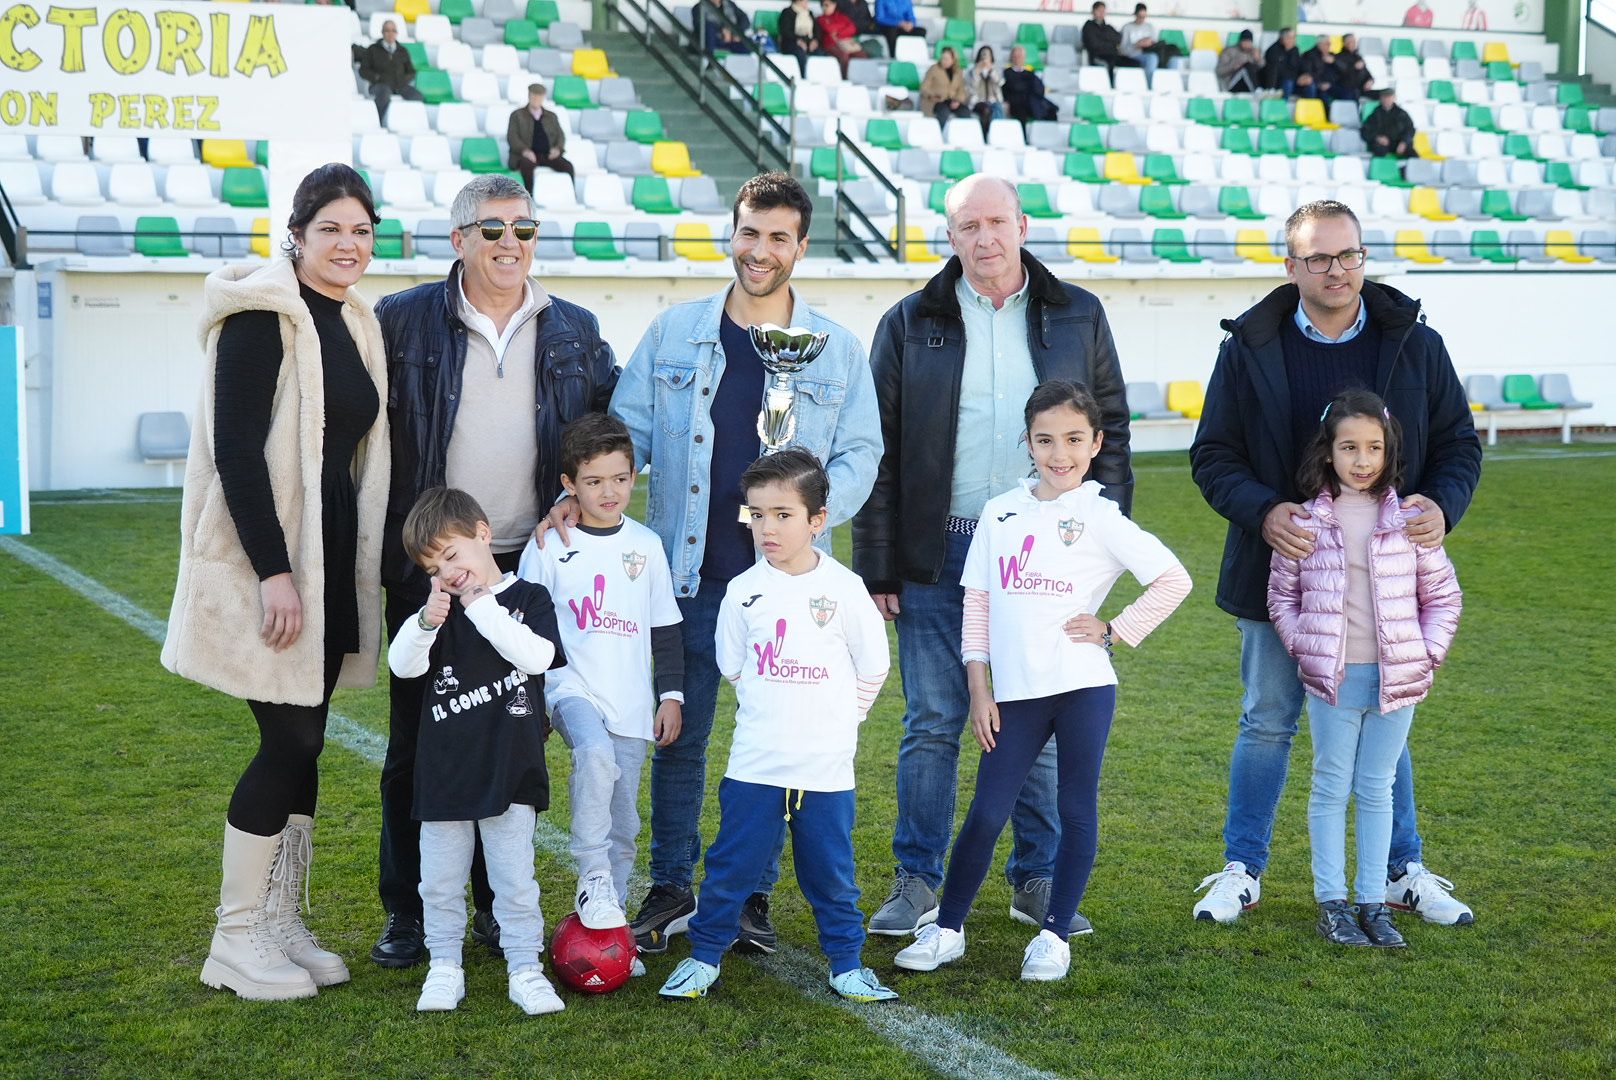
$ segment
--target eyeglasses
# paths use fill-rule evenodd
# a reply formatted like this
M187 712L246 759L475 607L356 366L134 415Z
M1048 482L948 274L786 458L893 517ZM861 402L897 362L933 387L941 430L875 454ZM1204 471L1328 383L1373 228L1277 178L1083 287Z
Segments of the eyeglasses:
M1366 250L1361 248L1348 250L1335 255L1317 254L1303 257L1293 256L1296 260L1301 262L1311 274L1328 274L1334 262L1339 262L1342 271L1350 271L1358 269L1363 265L1366 258Z
M490 242L498 242L504 235L507 228L511 230L516 240L523 242L530 241L535 237L538 227L538 222L531 218L521 218L510 221L490 218L457 226L462 231L475 227L479 229L483 238Z

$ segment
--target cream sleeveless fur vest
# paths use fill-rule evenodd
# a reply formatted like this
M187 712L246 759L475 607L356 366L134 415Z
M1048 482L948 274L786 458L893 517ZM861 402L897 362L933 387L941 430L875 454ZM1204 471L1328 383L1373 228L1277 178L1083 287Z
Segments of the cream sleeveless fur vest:
M200 338L206 355L200 400L193 419L183 498L178 579L161 658L167 670L238 698L308 706L321 704L324 648L321 481L324 416L322 357L315 325L301 297L292 263L279 258L265 267L227 267L208 276ZM273 494L303 610L303 631L291 648L275 653L258 636L263 613L258 578L245 553L226 504L214 457L214 404L217 343L224 320L233 313L264 309L278 314L284 358L275 392L270 430L264 450ZM357 592L361 651L346 657L337 686L370 686L376 679L380 642L379 585L380 545L389 481L385 350L371 305L350 288L342 315L383 404L373 425L359 445L354 465L358 510Z

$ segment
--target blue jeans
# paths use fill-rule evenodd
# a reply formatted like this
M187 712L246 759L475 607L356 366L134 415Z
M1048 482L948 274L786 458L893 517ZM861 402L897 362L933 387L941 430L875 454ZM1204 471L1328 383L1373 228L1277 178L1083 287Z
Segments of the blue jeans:
M1354 885L1355 903L1384 903L1386 876L1380 871L1390 849L1392 822L1391 792L1397 761L1404 750L1415 709L1412 705L1386 713L1378 712L1379 676L1377 664L1348 664L1334 706L1311 694L1308 698L1309 725L1313 743L1312 788L1308 811L1315 898L1320 901L1346 899L1345 852L1347 799L1352 795L1356 806L1357 875Z
M702 580L695 596L676 598L681 612L685 663L684 702L680 737L672 744L655 749L651 766L651 826L650 871L653 883L691 888L695 862L701 852L700 819L705 787L706 751L714 720L720 675L716 663L716 621L727 583ZM755 891L770 894L779 875L779 861L785 837L782 831Z
M1288 655L1270 622L1237 619L1242 641L1240 667L1244 694L1238 732L1231 760L1228 808L1224 832L1226 861L1240 861L1256 876L1266 868L1277 805L1285 784L1291 741L1297 733L1304 695L1295 659ZM1422 861L1421 839L1418 833L1410 757L1406 745L1397 763L1393 792L1393 821L1388 872L1400 872L1408 862Z
M953 837L961 736L968 718L969 698L965 669L961 658L963 590L959 582L970 537L949 533L946 538L946 561L937 585L905 584L897 624L901 678L906 704L897 768L897 817L892 847L899 869L926 882L934 891L943 883L945 854ZM1056 740L1052 739L1043 748L1021 788L1011 819L1015 844L1005 867L1009 883L1017 889L1033 878L1052 878L1060 836L1056 805Z
M1137 59L1144 71L1147 87L1153 86L1154 75L1161 63L1160 55L1152 51L1145 50L1141 52Z

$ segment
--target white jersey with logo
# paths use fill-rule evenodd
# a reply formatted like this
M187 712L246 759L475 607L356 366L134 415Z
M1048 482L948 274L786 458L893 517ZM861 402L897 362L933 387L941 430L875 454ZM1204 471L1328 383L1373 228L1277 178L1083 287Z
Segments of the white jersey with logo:
M987 592L993 697L999 701L1034 699L1081 688L1115 684L1117 679L1108 654L1099 643L1072 643L1061 626L1076 614L1095 614L1124 570L1146 585L1180 562L1162 542L1126 517L1116 503L1104 497L1100 483L1090 480L1050 501L1039 500L1032 492L1038 481L1030 478L987 502L969 548L961 578L962 586Z
M786 574L762 560L730 582L718 616L716 640L718 671L737 683L738 713L726 776L731 779L786 788L826 792L852 790L859 722L858 679L879 682L891 666L885 624L860 577L822 552L817 567L801 575Z
M649 528L625 516L620 529L609 535L592 534L577 528L570 531L571 547L565 547L552 529L542 550L531 538L519 562L518 576L545 585L553 598L568 665L546 674L546 695L552 702L568 696L585 698L599 709L610 732L627 738L652 739L655 708L652 667L651 628L679 623L682 617L674 598L670 571L660 540Z

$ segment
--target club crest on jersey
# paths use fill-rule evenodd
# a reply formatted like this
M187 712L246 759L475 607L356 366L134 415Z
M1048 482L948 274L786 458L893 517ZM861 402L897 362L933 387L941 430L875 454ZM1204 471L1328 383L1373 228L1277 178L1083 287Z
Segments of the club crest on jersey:
M809 599L808 605L811 616L818 627L823 628L831 621L835 614L838 604L827 597Z
M1061 520L1057 522L1060 538L1064 545L1069 547L1081 537L1085 525L1073 518Z
M624 570L631 581L636 580L643 571L647 563L646 555L632 551L621 554Z

